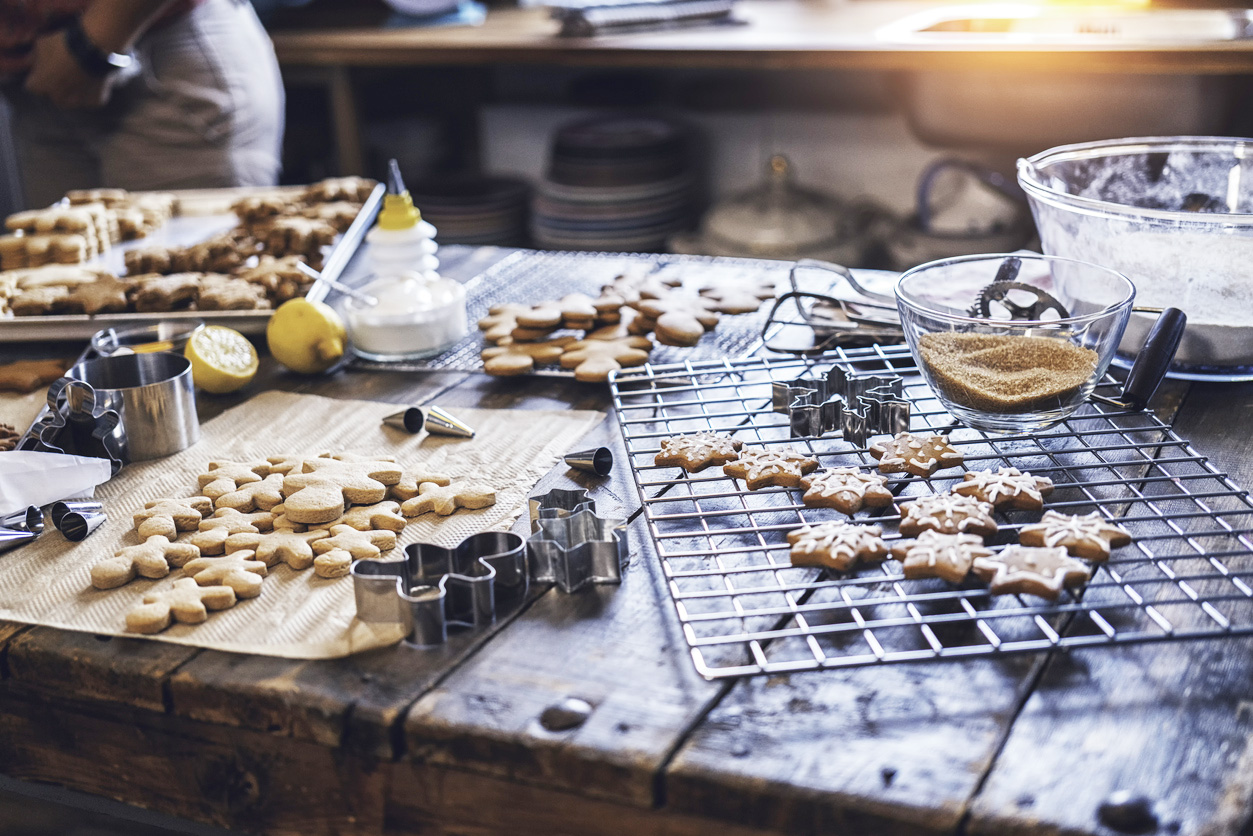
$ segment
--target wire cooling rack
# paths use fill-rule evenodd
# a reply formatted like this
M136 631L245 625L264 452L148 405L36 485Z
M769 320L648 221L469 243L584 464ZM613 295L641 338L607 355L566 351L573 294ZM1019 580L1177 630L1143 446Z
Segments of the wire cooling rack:
M763 260L680 255L518 251L466 283L469 334L449 350L431 359L401 362L376 362L357 357L351 363L356 368L397 371L444 370L482 371L483 340L475 324L488 313L490 306L503 302L535 302L558 299L573 292L596 294L600 288L625 271L640 271L659 278L673 276L682 279L686 288L698 289L716 281L732 284L766 280L780 286L786 282L791 263ZM725 315L713 333L705 336L696 347L677 348L659 345L652 355L654 361L662 363L745 355L759 345L761 332L768 310L768 306L753 314ZM572 377L573 372L554 367L540 367L537 374Z
M643 509L697 670L708 679L762 674L1158 641L1253 634L1253 506L1245 492L1149 412L1127 412L1089 402L1060 426L1036 434L991 436L953 422L919 375L906 346L835 351L822 361L762 358L643 367L619 373L611 384ZM938 579L907 580L895 559L842 573L790 566L786 533L802 524L849 518L837 511L803 507L798 490L771 488L750 492L715 466L697 474L652 463L662 438L705 430L724 433L751 445L794 448L817 458L822 467L854 466L870 472L876 464L867 452L833 437L790 439L786 415L771 413L771 382L824 373L835 361L858 372L895 372L904 378L913 431L951 431L951 443L965 456L963 468L941 471L929 480L895 473L888 485L900 499L948 491L966 471L1011 466L1054 480L1045 508L1076 515L1095 511L1127 528L1135 540L1098 566L1087 585L1052 602L1031 596L992 596L977 578L956 586ZM1000 531L987 542L995 551L1016 540L1019 528L1039 520L1039 512L997 512ZM882 524L888 544L897 539L898 512L893 508L861 511L854 521Z

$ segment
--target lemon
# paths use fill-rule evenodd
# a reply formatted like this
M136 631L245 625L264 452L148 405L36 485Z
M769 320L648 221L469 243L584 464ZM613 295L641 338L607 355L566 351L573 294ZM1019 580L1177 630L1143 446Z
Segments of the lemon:
M184 355L191 363L193 380L197 387L208 392L218 394L233 392L242 388L252 381L258 369L258 356L251 342L239 332L226 327L210 325L194 333L185 346Z
M345 350L346 336L344 324L336 312L328 305L303 298L295 298L283 303L272 316L267 326L266 334L270 352L277 361L292 371L308 374L324 372L340 360Z

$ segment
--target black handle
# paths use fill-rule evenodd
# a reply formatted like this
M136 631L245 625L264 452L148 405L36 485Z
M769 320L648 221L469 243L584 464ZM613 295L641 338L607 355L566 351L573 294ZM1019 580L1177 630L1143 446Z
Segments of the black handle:
M1124 384L1122 401L1131 409L1142 409L1152 397L1170 366L1186 326L1186 315L1179 309L1167 308L1158 317L1135 361Z

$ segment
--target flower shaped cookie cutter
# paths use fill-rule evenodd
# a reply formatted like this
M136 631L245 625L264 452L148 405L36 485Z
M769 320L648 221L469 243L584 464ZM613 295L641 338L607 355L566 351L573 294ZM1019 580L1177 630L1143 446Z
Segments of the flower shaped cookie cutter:
M404 559L398 560L365 559L356 562L351 569L358 618L369 623L397 623L406 629L408 642L421 646L439 645L446 640L448 627L482 628L495 622L498 599L505 597L520 598L527 590L526 542L514 532L489 532L471 535L452 548L417 542L406 547Z
M841 433L845 441L864 448L869 436L895 433L909 430L910 404L904 395L902 378L897 375L858 374L837 366L832 367L824 377L772 382L772 412L789 415L789 427L793 437L816 437L835 432Z

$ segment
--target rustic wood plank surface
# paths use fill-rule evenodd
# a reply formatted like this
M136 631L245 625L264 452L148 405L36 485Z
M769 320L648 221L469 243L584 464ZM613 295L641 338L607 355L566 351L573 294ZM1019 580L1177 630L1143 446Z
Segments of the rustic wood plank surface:
M1148 800L1162 832L1224 836L1247 833L1253 805L1253 712L1249 700L1253 690L1253 642L1242 639L1129 646L1060 655L1051 661L1038 686L1026 702L983 789L972 806L971 834L1109 833L1098 817L1098 807L1119 790ZM1211 457L1242 487L1253 483L1253 438L1248 431L1248 417L1253 404L1253 385L1194 384L1176 419L1175 428L1201 454Z

